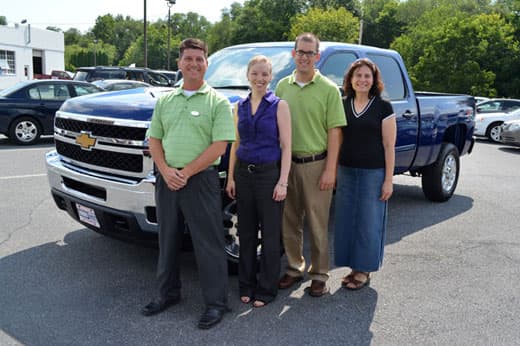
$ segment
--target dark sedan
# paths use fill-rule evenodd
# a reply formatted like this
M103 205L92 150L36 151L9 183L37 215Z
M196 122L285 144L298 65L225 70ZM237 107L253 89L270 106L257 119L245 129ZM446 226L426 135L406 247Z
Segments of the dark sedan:
M53 134L53 126L55 114L65 100L74 97L103 91L104 90L89 83L76 81L62 80L31 80L21 82L10 88L0 91L0 133L5 135L17 144L26 145L33 144L38 140L41 135L49 135Z

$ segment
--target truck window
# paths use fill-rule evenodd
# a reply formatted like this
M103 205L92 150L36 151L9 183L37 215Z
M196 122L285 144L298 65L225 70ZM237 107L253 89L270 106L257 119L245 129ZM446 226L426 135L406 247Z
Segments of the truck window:
M205 77L209 85L216 88L235 87L248 89L249 85L246 74L248 62L254 56L260 54L267 56L271 60L273 69L272 74L273 78L269 85L273 90L280 79L290 74L295 67L291 54L291 50L286 47L253 47L240 49L223 49L210 56L208 61L209 65Z
M346 71L350 64L358 58L353 52L340 52L329 56L320 69L320 73L324 75L335 82L339 86L343 86L343 79Z
M367 54L367 57L375 63L379 68L381 72L384 85L384 91L382 96L390 100L403 100L406 96L406 91L403 78L401 69L397 61L391 57L387 56L372 54Z

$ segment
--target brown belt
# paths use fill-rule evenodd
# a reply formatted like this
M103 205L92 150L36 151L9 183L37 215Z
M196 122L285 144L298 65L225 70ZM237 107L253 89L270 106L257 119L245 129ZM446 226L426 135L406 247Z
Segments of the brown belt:
M292 162L300 164L307 163L322 160L326 158L327 157L327 153L325 150L325 152L308 156L304 157L300 157L292 156Z

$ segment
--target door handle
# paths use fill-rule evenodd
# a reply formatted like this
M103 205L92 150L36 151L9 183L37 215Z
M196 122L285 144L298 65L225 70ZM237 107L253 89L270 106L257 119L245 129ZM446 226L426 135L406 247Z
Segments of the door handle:
M413 111L407 110L402 114L402 117L409 119L415 116L415 113L411 112Z

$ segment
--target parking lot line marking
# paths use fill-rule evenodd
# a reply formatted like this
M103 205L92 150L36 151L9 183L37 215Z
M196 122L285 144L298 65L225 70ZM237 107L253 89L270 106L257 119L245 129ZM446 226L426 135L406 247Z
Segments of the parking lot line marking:
M0 177L0 180L20 179L26 178L30 178L37 177L46 176L46 173L41 173L43 174L36 174L26 175L10 176L4 177Z

